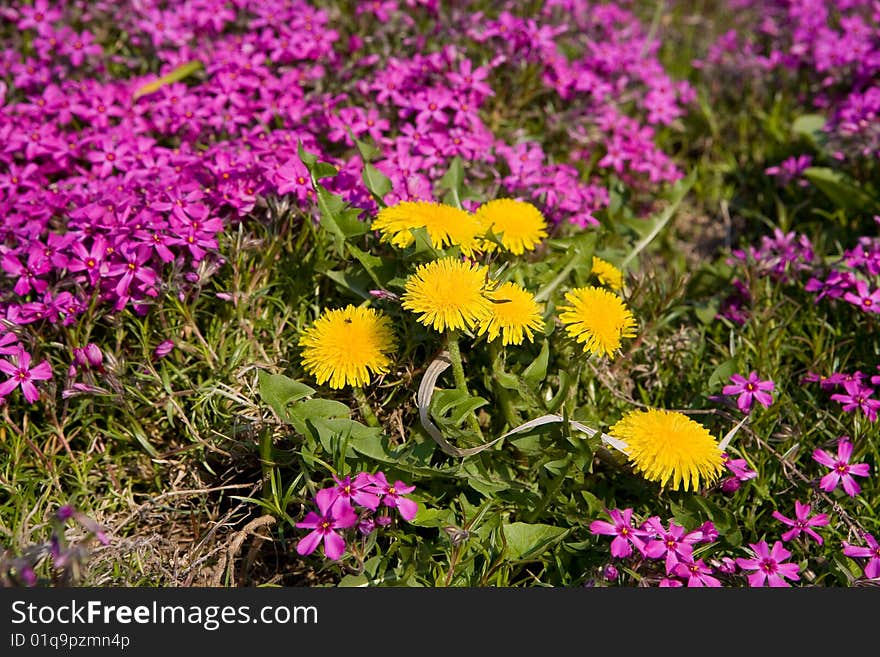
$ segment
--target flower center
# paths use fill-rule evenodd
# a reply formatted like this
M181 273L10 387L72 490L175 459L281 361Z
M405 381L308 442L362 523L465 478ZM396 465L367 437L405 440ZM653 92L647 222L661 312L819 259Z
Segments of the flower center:
M775 561L770 559L763 559L760 564L760 569L768 574L774 574L777 569L777 565Z

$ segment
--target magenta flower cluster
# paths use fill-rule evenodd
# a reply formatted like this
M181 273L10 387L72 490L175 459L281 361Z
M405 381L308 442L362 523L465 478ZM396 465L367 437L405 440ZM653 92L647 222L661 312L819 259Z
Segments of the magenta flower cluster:
M870 315L880 313L880 289L875 285L880 276L880 238L876 237L862 236L855 247L844 251L843 255L824 268L815 270L804 286L807 291L813 293L817 302L825 298L846 304Z
M705 58L694 63L699 67L719 73L728 72L742 83L749 79L774 90L784 83L806 82L807 87L803 97L815 110L828 116L823 131L831 149L837 159L876 158L880 152L880 64L880 10L874 0L848 0L844 2L824 0L729 0L732 12L743 23L725 33L710 49ZM800 165L795 162L790 165L792 174Z
M749 545L749 555L745 557L710 559L695 558L694 551L699 545L716 543L719 532L709 520L697 529L689 531L671 520L666 526L655 515L638 524L632 508L607 510L608 520L598 519L591 522L590 530L593 535L611 536L610 554L613 559L630 559L630 570L636 571L652 560L662 560L662 569L658 577L659 587L722 587L724 581L734 584L731 576L741 571L750 587L785 587L800 579L800 565L788 561L792 554L784 545L803 536L823 545L825 539L815 530L830 525L830 517L824 513L812 513L812 505L796 500L793 519L774 509L772 516L787 528L772 545L764 540ZM880 549L872 535L865 534L867 548L843 542L843 555L858 558L868 558L864 574L869 578L880 576ZM620 570L611 562L603 570L604 579L613 582L619 578ZM751 478L751 471L745 470L741 476Z
M231 224L253 217L269 197L282 197L301 214L314 214L314 190L297 144L339 170L324 184L354 206L371 213L377 205L361 179L364 165L352 138L372 143L378 153L374 163L392 182L385 201L434 198L433 182L460 156L474 181L536 202L551 220L589 226L609 201L606 182L611 174L644 191L681 177L681 172L654 143L655 131L682 116L695 95L688 83L671 80L657 60L658 43L629 10L584 0L553 0L535 17L518 17L515 2L499 5L497 16L483 16L463 1L446 13L435 0L358 3L359 20L369 22L369 38L340 35L338 8L317 6L305 0L275 3L252 0L184 0L171 5L160 0L75 2L14 0L0 8L2 19L12 28L0 52L0 211L0 325L12 328L0 336L4 356L1 401L20 387L26 401L34 403L51 372L42 354L62 328L77 324L86 312L94 319L128 310L143 315L165 295L190 298L222 263L218 239ZM486 107L526 65L537 70L537 93L567 101L558 115L547 116L548 130L558 136L540 143L521 131L490 126L485 119ZM157 62L161 76L201 62L185 79L156 85L157 75L139 75L144 61ZM425 47L425 23L444 45L435 51ZM488 62L470 55L480 43L496 55ZM582 163L596 162L589 175Z
M321 544L325 558L338 561L346 551L346 540L340 531L356 527L360 535L369 535L379 527L386 527L394 521L387 512L395 508L400 516L408 521L414 518L418 510L418 504L405 496L415 490L415 486L399 481L389 483L384 473L380 471L374 474L363 472L342 478L334 476L335 485L318 491L314 499L319 511L310 511L295 527L312 530L298 542L296 549L299 555L310 555Z
M880 365L877 365L878 374L868 375L859 370L850 373L842 372L836 372L826 376L811 372L803 377L802 382L818 382L823 391L831 392L830 399L841 404L842 410L846 412L853 412L860 411L870 422L877 422L880 406L880 400L874 396L877 391L875 386L880 386Z
M665 587L682 586L685 581L688 587L721 587L721 583L713 574L715 570L701 559L693 559L694 547L701 543L714 543L719 535L711 522L704 523L699 529L690 531L671 520L665 527L659 517L653 515L638 526L633 525L633 508L607 510L610 520L594 520L590 525L591 534L614 536L611 545L611 556L620 560L637 554L642 560L662 560L664 576L658 585Z

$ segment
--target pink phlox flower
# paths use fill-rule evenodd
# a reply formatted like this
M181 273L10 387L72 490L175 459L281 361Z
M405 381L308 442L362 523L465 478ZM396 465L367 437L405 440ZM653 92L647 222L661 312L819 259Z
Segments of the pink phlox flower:
M338 560L345 551L345 540L334 530L349 528L358 523L358 517L352 507L345 502L334 504L336 497L332 489L323 489L316 494L315 501L320 513L309 512L304 519L296 524L296 528L305 528L313 530L299 541L296 547L297 553L304 556L310 554L323 542L323 551L325 556L332 560Z
M686 579L688 587L706 587L717 588L722 586L721 582L712 575L713 569L707 565L701 559L695 562L693 561L684 561L680 562L674 567L673 572L676 576Z
M611 555L620 558L631 556L633 545L643 554L646 543L638 536L639 531L632 526L633 509L629 508L622 511L613 508L607 511L611 521L595 520L590 525L590 530L592 534L608 535L615 536L611 544Z
M785 580L799 580L799 565L792 563L784 563L792 554L785 549L781 541L776 541L771 549L764 540L759 543L750 545L754 553L754 559L737 558L736 563L743 571L755 571L747 577L750 587L762 587L766 584L771 587L787 587L791 585Z
M796 499L795 504L795 520L782 515L779 511L774 510L772 516L781 522L791 527L791 529L783 533L781 537L782 541L787 542L798 536L803 532L812 537L819 545L823 544L823 538L811 528L813 527L829 525L829 519L827 514L821 513L810 517L811 505L802 503Z
M880 578L880 545L873 535L864 532L863 537L869 546L856 546L852 545L847 542L842 542L843 550L843 554L850 557L861 558L868 558L869 560L864 569L865 578L873 579Z
M382 470L373 475L369 475L372 483L371 492L381 496L381 504L391 508L397 508L403 518L408 521L413 519L417 513L418 509L417 503L403 496L415 490L415 486L406 484L399 480L394 482L394 484L390 484Z
M0 398L5 397L16 388L20 386L25 399L31 404L39 398L39 393L33 381L52 379L52 370L48 361L44 360L35 367L30 367L32 355L23 348L18 347L17 352L11 355L9 360L0 360L0 370L11 378L0 384Z
M842 404L844 412L848 412L860 409L871 422L876 422L878 415L878 410L880 410L880 399L873 399L874 389L870 386L863 385L860 381L853 380L844 384L845 393L837 393L831 395L831 399Z
M349 475L343 478L333 477L337 485L330 489L336 495L332 504L347 503L351 506L358 505L375 511L378 507L380 502L380 496L373 491L373 483L368 473L362 472L356 475L353 480Z
M839 372L835 372L828 376L821 385L825 389L832 389L837 386L841 386L845 387L847 384L856 383L861 384L861 383L865 376L860 370L851 373Z
M841 482L845 492L852 497L856 496L860 491L860 487L852 477L857 476L869 476L870 466L866 463L853 464L849 463L853 450L853 443L846 437L841 437L838 441L837 458L832 457L827 451L818 448L813 451L813 459L819 463L831 469L829 473L822 477L819 484L820 488L827 492L832 492Z
M865 312L880 313L880 288L874 289L873 291L869 290L868 285L864 280L858 279L855 283L857 293L848 292L843 295L843 299L849 303L859 307Z
M702 534L702 538L700 542L705 543L713 543L718 539L719 533L717 529L711 521L705 521L698 529Z
M671 574L680 561L690 561L693 550L693 544L699 542L704 535L699 530L687 532L685 528L670 521L668 530L664 528L659 518L653 517L646 521L654 531L657 538L648 542L645 547L644 553L647 557L655 559L665 557L666 574Z
M724 453L722 457L724 460L724 465L741 481L746 481L757 477L757 472L751 469L748 463L745 459L732 459L728 454Z
M47 288L50 283L38 277L51 271L51 262L39 252L32 251L28 254L27 265L22 265L18 258L11 253L6 253L0 261L0 267L10 275L18 278L13 290L17 295L26 296L32 289L41 295Z
M775 386L773 380L760 380L755 371L751 371L747 378L739 374L735 374L730 377L732 383L723 387L722 393L726 395L738 395L737 406L741 412L748 414L752 408L753 401L757 401L766 408L770 406L773 401L771 393Z

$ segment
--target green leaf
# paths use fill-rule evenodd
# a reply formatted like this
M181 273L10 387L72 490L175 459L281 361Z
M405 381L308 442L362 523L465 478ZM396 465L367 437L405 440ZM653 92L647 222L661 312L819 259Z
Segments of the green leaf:
M740 523L732 512L719 506L709 499L698 496L690 496L684 500L683 507L690 511L692 516L697 519L685 527L696 527L705 519L711 520L722 538L736 548L742 544L743 537L739 527Z
M317 156L305 150L301 140L299 140L297 146L298 155L300 159L309 171L313 168L317 161Z
M556 393L546 405L546 410L550 413L556 413L568 397L571 387L574 382L574 378L565 370L559 370L559 387Z
M311 399L298 403L291 411L291 415L303 420L315 419L342 418L349 418L351 413L349 407L339 401L323 399Z
M377 202L384 205L384 197L391 191L392 187L391 180L377 168L368 162L366 162L363 169L362 176L365 185Z
M345 443L348 448L342 456L349 457L354 457L354 447L350 441L368 438L381 433L381 428L371 428L347 417L336 417L326 418L313 416L306 419L306 424L314 427L322 446L327 453L341 453L341 442Z
M531 524L519 522L501 525L507 543L508 555L511 560L522 560L538 556L548 548L560 540L569 531L559 527L543 524Z
M435 390L434 394L431 400L431 405L433 414L438 417L444 416L451 408L467 399L469 395L457 389L453 388L451 389L443 389Z
M423 504L419 504L418 511L415 517L409 521L410 524L421 527L440 527L449 525L454 523L454 517L451 511L448 509L426 508Z
M852 180L841 172L825 167L809 167L804 172L804 176L827 196L837 207L855 211L865 211L875 206L875 201L867 194L856 186Z
M449 418L449 422L454 425L460 424L467 415L479 408L488 404L488 400L481 397L469 397L466 401L456 406Z
M369 584L369 580L366 575L362 574L356 575L348 574L341 578L341 579L337 585L338 588L367 587Z
M708 302L695 305L694 310L695 314L700 322L704 325L707 326L715 321L720 307L719 303L717 299L713 299Z
M464 173L462 160L460 156L455 156L452 160L446 172L441 178L439 182L441 188L449 191L452 197L453 202L456 206L461 207L461 201L464 179Z
M314 166L311 168L311 172L315 179L321 179L331 177L335 177L339 170L332 164L324 162L316 162Z
M371 144L355 138L349 128L348 133L352 138L364 163L368 163L380 158L383 154L382 150Z
M372 281L365 272L354 272L330 270L322 273L327 277L335 282L341 287L364 299L372 299L368 289L372 289Z
M395 269L395 265L393 261L383 259L363 251L352 244L348 244L347 247L350 253L358 260L374 283L380 288L384 288L388 281L394 273Z
M522 377L525 382L530 386L534 386L543 381L546 375L549 359L549 342L544 339L539 356L533 361L529 365L524 371Z
M288 405L311 395L316 391L312 388L283 374L271 374L263 370L258 370L258 389L261 399L271 407L282 421L290 422Z
M497 369L493 371L493 376L502 387L511 390L517 390L520 388L521 384L520 380L514 375L503 370Z
M726 384L729 380L731 375L735 373L737 369L737 359L728 359L718 366L709 377L707 385L710 390L713 389L722 383Z
M145 84L138 88L133 94L133 99L136 100L140 97L153 93L163 87L180 81L204 68L201 61L195 60L180 65L169 73L155 80Z
M587 505L588 509L587 517L591 518L596 518L600 516L606 507L605 503L589 491L580 491L580 493Z
M817 136L821 134L825 124L825 117L820 114L811 113L802 115L798 117L793 121L791 129L794 134L798 136L803 136L815 141Z
M454 426L459 424L467 414L489 403L486 399L479 397L474 397L467 393L456 389L448 389L435 392L432 401L432 409L435 417ZM449 418L445 415L451 411Z
M363 432L356 436L352 436L349 442L350 447L362 455L380 462L393 463L397 463L398 457L388 449L387 438L382 434L381 429L376 428L369 433Z

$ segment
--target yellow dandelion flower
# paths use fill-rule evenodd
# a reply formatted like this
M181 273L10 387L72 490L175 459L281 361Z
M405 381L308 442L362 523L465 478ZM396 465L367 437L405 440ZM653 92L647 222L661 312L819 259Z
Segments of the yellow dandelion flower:
M340 389L346 385L363 386L370 382L370 373L383 373L388 371L391 363L389 355L397 347L390 319L378 311L368 308L361 308L350 305L345 308L326 310L302 336L298 344L303 347L302 360L304 368L316 378L318 385L328 381L331 388Z
M489 342L494 340L501 334L504 345L514 344L519 345L526 339L533 342L534 332L543 328L540 306L531 293L513 282L506 282L486 293L490 301L490 314L479 322L479 334L487 333Z
M713 436L700 424L679 412L652 409L645 411L631 411L608 430L610 435L623 441L635 471L641 472L646 479L665 485L671 480L673 489L698 490L701 477L708 485L716 480L723 470L722 452Z
M569 335L579 343L584 343L584 350L600 356L607 355L613 359L615 351L620 347L622 338L630 338L635 336L636 321L620 297L602 288L591 286L584 288L577 288L565 294L565 299L572 305L559 307L560 317Z
M491 313L491 304L485 294L488 269L475 263L464 262L451 257L421 265L405 282L405 293L401 297L402 307L419 314L418 321L439 331L472 328Z
M527 202L504 198L490 201L480 206L475 212L475 216L481 225L484 233L490 230L498 236L504 248L516 255L521 255L527 250L534 250L539 242L548 235L545 218L535 206ZM489 251L495 247L494 243L486 242L483 249Z
M599 279L600 283L609 287L614 290L621 290L623 287L623 273L612 264L600 258L594 256L592 259L592 273Z
M470 258L478 248L478 237L483 231L482 226L473 215L464 210L441 203L422 201L404 201L395 205L380 209L372 223L372 229L380 232L382 240L400 248L405 248L413 243L414 239L411 229L425 228L434 247L439 248L456 245Z

